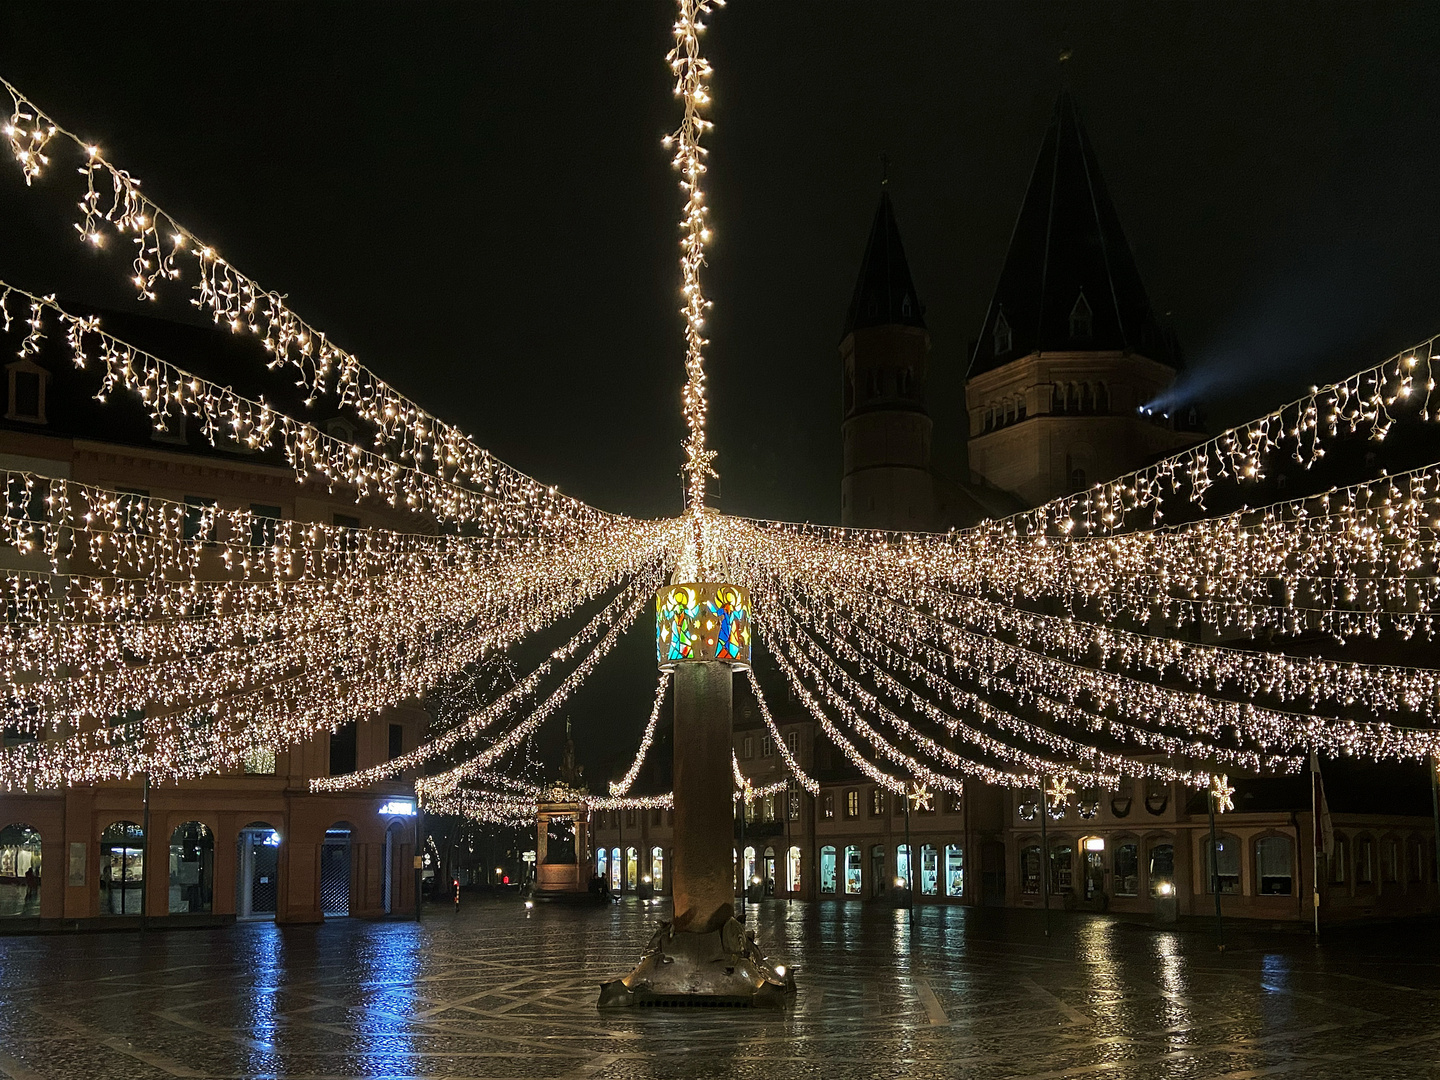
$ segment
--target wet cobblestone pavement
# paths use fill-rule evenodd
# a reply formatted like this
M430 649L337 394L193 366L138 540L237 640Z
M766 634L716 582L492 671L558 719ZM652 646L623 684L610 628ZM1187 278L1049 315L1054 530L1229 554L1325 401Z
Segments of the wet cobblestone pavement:
M1231 931L1224 955L1205 932L1163 932L1101 918L1055 915L1055 936L1045 941L1037 912L951 909L921 911L912 944L905 913L871 906L774 902L750 911L770 954L800 967L800 994L787 1011L596 1011L597 983L629 970L659 909L628 903L606 908L539 907L528 917L518 903L476 902L457 915L438 911L421 923L337 921L316 928L247 924L216 930L0 938L0 1075L19 1080L274 1077L695 1078L1020 1078L1291 1077L1321 1080L1440 1078L1440 927L1410 925L1337 933L1318 948L1306 935Z

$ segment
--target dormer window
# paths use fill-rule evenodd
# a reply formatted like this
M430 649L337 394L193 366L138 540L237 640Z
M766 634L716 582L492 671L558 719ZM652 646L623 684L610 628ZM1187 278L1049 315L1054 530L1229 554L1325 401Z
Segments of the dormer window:
M1087 340L1093 336L1093 315L1092 310L1085 297L1082 290L1074 305L1070 314L1070 335L1072 339Z
M996 356L1003 356L1011 351L1013 344L1013 337L1011 329L1002 309L998 314L994 329L994 352Z
M8 406L5 416L7 420L46 424L46 401L49 373L29 359L25 358L7 365L8 385Z
M912 304L910 296L907 294L904 298L902 304L902 316L909 318L912 314Z

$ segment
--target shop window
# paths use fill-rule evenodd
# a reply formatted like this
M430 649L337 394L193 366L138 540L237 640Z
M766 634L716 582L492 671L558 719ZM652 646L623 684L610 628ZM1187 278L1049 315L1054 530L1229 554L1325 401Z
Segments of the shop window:
M832 895L836 893L837 879L837 852L835 847L827 845L820 848L819 871L819 890L821 894Z
M658 894L663 891L665 879L664 854L663 847L656 846L651 849L651 875L653 890Z
M1052 868L1051 887L1052 893L1060 894L1073 892L1074 851L1068 844L1052 846L1051 863Z
M1040 869L1041 865L1040 852L1038 845L1032 845L1020 850L1020 867L1021 889L1022 893L1039 895L1041 891Z
M786 890L793 893L801 891L801 850L799 846L791 846L787 851L786 872Z
M855 789L850 789L845 792L845 817L848 819L857 819L860 815L860 804L859 791Z
M626 851L625 874L626 888L632 892L638 887L638 850L634 847L628 847Z
M1258 891L1260 895L1293 895L1293 871L1292 866L1293 844L1289 838L1282 836L1268 836L1260 839L1256 845Z
M41 834L28 824L16 823L0 829L0 916L17 916L36 917L40 913L42 846Z
M896 870L895 874L897 885L903 885L903 887L912 887L915 883L912 875L911 850L906 844L896 845Z
M748 846L744 849L741 873L741 888L748 888L756 875L757 857L756 849L752 846Z
M845 894L857 896L861 894L862 880L861 852L858 846L851 845L845 848Z
M1332 884L1344 884L1347 880L1347 870L1349 858L1349 841L1344 835L1336 834L1334 840L1330 862L1330 875L1329 879Z
M596 853L595 874L603 880L608 878L608 870L609 862L607 849L603 848L599 848Z
M169 888L168 909L170 913L212 912L213 898L214 838L210 829L202 823L192 821L180 825L171 835L169 853Z
M99 879L100 911L101 915L140 915L144 883L144 832L140 825L126 821L112 823L102 834L100 846L100 875Z
M1241 842L1233 836L1221 835L1213 844L1207 836L1204 841L1206 873L1206 891L1214 893L1218 881L1218 891L1223 894L1239 894L1241 890Z
M944 856L944 879L945 895L951 897L964 897L964 868L963 849L957 845L946 845Z
M1117 896L1133 897L1139 894L1139 851L1137 843L1121 843L1114 849L1113 862L1113 887Z
M620 848L616 847L611 849L610 864L610 875L612 892L619 892L622 887L622 875L623 871Z
M1173 844L1156 844L1150 851L1149 870L1149 890L1152 897L1160 895L1161 884L1174 887L1174 851Z
M921 849L919 884L921 895L937 896L939 892L939 853L936 847L929 845L923 845Z

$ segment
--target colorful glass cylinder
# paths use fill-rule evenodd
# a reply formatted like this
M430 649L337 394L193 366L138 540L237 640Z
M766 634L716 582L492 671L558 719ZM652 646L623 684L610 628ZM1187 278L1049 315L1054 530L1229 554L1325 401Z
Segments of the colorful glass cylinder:
M727 583L680 583L664 587L657 594L657 662L662 669L672 670L679 664L691 662L722 662L740 670L749 670L751 657L751 601L747 588Z

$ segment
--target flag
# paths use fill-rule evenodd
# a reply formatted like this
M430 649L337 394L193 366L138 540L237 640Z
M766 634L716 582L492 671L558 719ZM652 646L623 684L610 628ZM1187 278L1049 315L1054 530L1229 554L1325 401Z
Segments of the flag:
M1319 763L1316 755L1313 751L1310 755L1310 766L1312 781L1312 817L1314 825L1314 845L1317 853L1322 853L1327 860L1332 856L1334 849L1334 832L1332 819L1325 795Z

